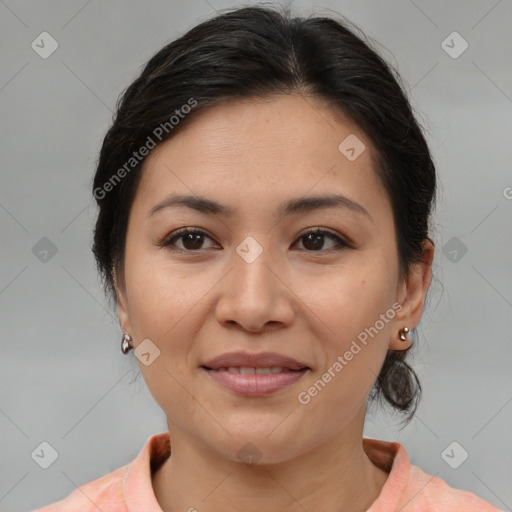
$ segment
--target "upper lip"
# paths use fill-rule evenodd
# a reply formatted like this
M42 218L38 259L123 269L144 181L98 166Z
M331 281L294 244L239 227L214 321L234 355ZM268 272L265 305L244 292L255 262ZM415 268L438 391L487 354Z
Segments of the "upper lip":
M222 367L249 367L256 368L277 367L288 368L292 370L297 370L310 368L306 364L289 357L273 352L265 352L253 354L246 352L229 352L221 355L209 360L201 365L211 369L218 369Z

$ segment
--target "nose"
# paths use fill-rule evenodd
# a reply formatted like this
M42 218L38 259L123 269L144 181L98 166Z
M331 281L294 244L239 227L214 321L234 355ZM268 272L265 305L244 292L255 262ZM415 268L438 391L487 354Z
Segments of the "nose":
M295 314L294 295L287 281L283 267L271 259L270 250L264 250L255 260L246 259L234 250L232 256L230 270L222 281L219 289L220 293L215 312L217 320L225 327L232 328L237 326L249 332L260 332L278 329L288 326L292 323Z

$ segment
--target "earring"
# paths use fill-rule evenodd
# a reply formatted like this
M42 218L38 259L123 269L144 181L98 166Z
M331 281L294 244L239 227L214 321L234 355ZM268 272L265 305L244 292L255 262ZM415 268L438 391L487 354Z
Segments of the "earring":
M408 337L409 329L408 327L404 327L400 329L398 333L400 341L404 342L408 341Z
M133 347L130 343L133 339L127 334L123 334L122 342L121 345L121 349L123 353L123 354L127 354Z

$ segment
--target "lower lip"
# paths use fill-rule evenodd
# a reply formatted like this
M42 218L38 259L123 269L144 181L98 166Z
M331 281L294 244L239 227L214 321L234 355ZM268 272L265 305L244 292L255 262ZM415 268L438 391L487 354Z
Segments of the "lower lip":
M275 374L239 374L226 371L219 371L203 368L211 377L215 382L239 395L248 396L264 396L272 394L297 382L307 371L307 369L296 371L292 371Z

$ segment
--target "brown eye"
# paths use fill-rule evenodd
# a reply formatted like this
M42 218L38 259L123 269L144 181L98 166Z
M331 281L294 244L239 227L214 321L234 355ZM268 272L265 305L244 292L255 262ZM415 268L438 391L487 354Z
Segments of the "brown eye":
M318 228L307 232L299 237L299 240L304 240L303 245L308 252L319 252L323 250L340 250L339 247L344 248L351 246L341 238L333 233L329 231ZM334 247L323 249L323 246L326 238L330 239L336 242Z
M173 233L171 237L167 237L159 246L166 247L172 249L173 245L178 251L191 252L198 251L203 249L204 237L209 238L205 232L201 230L195 229L184 228ZM175 242L181 240L182 242L182 247L177 247Z

